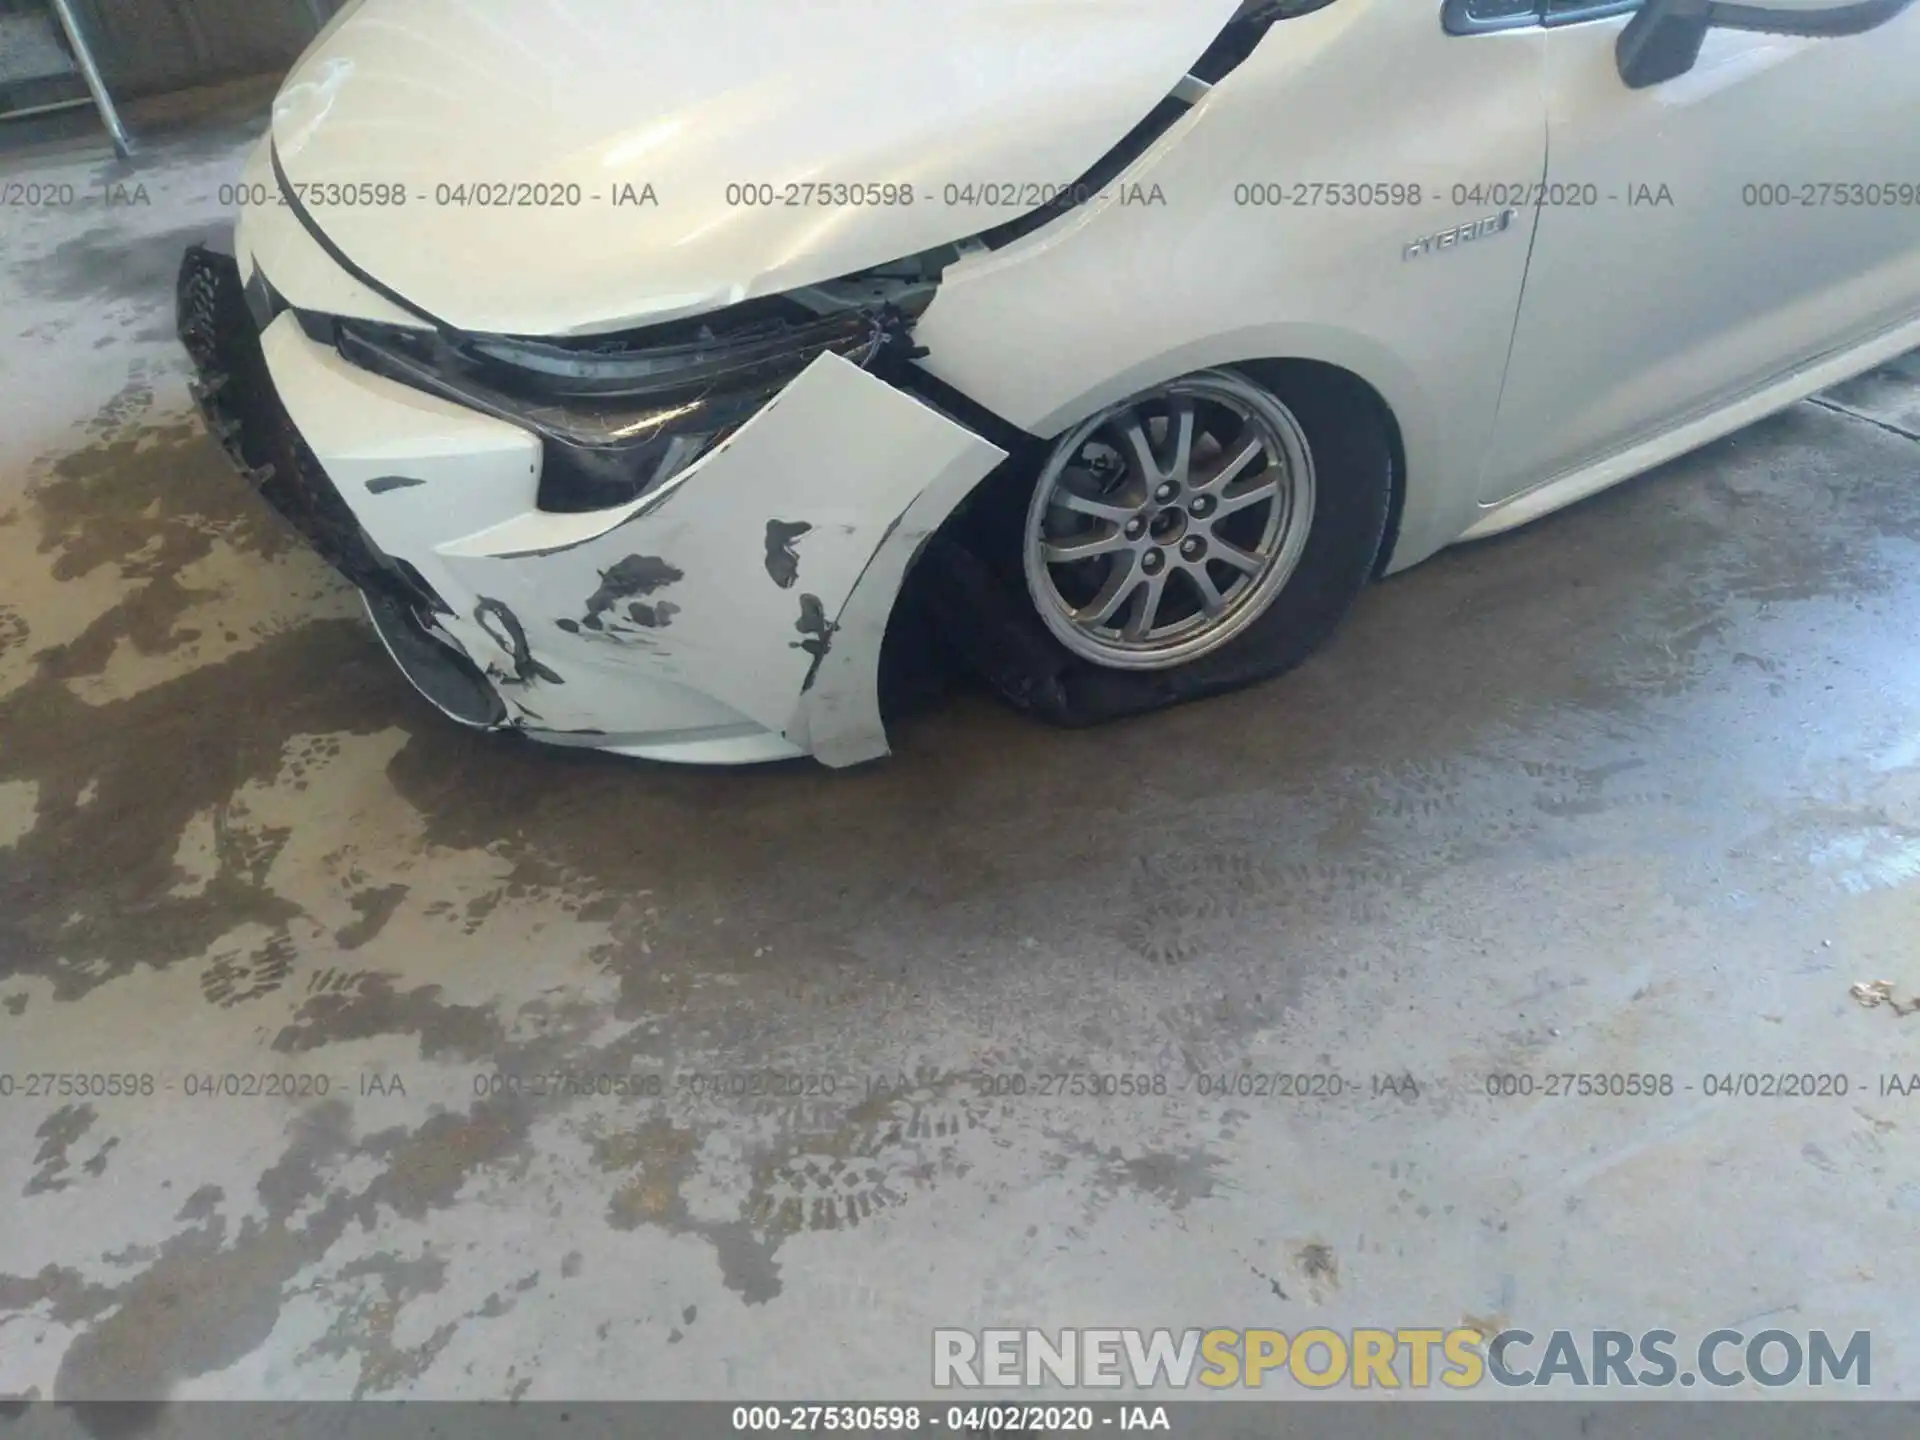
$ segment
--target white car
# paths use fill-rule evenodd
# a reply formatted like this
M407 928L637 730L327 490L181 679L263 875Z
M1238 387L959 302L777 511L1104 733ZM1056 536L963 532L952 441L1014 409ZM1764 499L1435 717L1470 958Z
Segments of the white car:
M1018 706L1070 725L1148 709L1283 672L1327 637L1369 579L1550 512L1920 344L1920 11L1895 0L963 0L542 0L351 0L290 75L241 184L235 257L190 251L180 276L181 335L199 365L202 412L258 487L357 586L398 665L429 699L461 723L664 760L746 762L810 755L837 767L885 755L883 641L956 647Z

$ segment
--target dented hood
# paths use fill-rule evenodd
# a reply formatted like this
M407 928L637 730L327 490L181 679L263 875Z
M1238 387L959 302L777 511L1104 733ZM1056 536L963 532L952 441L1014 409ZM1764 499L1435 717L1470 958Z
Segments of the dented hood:
M363 0L304 56L276 100L271 131L284 175L333 249L369 277L439 320L469 330L538 335L586 334L686 315L850 273L964 238L1024 213L1013 186L1068 181L1085 171L1154 108L1230 19L1240 0L414 0ZM794 189L805 184L912 187L912 203L848 203L852 197ZM773 204L745 204L728 186L771 186ZM971 205L947 186L976 186Z

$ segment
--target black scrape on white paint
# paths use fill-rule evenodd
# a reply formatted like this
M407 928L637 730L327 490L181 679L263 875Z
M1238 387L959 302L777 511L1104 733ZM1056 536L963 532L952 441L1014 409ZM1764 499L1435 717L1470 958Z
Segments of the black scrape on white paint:
M563 678L533 658L525 630L516 616L504 603L494 599L482 598L476 607L474 620L513 661L513 679L524 685L539 680L554 684L564 684Z
M798 540L813 529L811 523L770 519L767 523L765 535L765 566L768 574L781 589L791 589L798 580L799 555L796 546Z
M635 554L624 558L600 574L600 585L587 601L585 611L580 621L564 620L556 622L563 631L576 634L582 631L601 633L608 630L608 617L621 618L615 608L620 602L637 600L685 578L682 571L658 557ZM650 628L657 628L669 622L679 607L657 603L650 606L629 605L625 617ZM647 618L642 618L636 611L643 611Z
M813 658L802 687L803 692L810 690L816 679L821 663L829 653L833 637L839 626L827 619L822 601L817 595L802 593L800 614L794 628L806 638L791 644L792 648L802 649Z
M635 602L628 605L626 615L634 623L647 628L664 628L670 624L673 616L679 613L680 607L672 602L665 600L651 603Z

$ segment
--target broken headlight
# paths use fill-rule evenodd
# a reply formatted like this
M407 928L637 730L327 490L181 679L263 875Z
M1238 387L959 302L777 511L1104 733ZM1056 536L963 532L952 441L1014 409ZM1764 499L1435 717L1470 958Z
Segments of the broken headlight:
M751 417L822 354L830 351L871 370L912 358L909 312L890 302L821 315L786 297L741 304L717 315L627 335L569 340L447 334L344 320L337 322L338 351L353 364L531 429L543 438L540 508L558 511L597 510L623 505L659 487Z

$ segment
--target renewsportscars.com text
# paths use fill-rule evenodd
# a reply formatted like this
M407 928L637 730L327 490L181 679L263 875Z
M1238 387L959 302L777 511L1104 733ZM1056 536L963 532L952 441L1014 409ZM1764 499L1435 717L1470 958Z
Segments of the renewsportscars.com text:
M1300 1330L1236 1329L942 1329L934 1331L933 1385L938 1389L1037 1388L1227 1389L1289 1385L1318 1390L1344 1386L1356 1390L1506 1387L1781 1387L1872 1384L1870 1332L1715 1330L1690 1343L1672 1331L1501 1329L1489 1338L1479 1329L1455 1326Z

